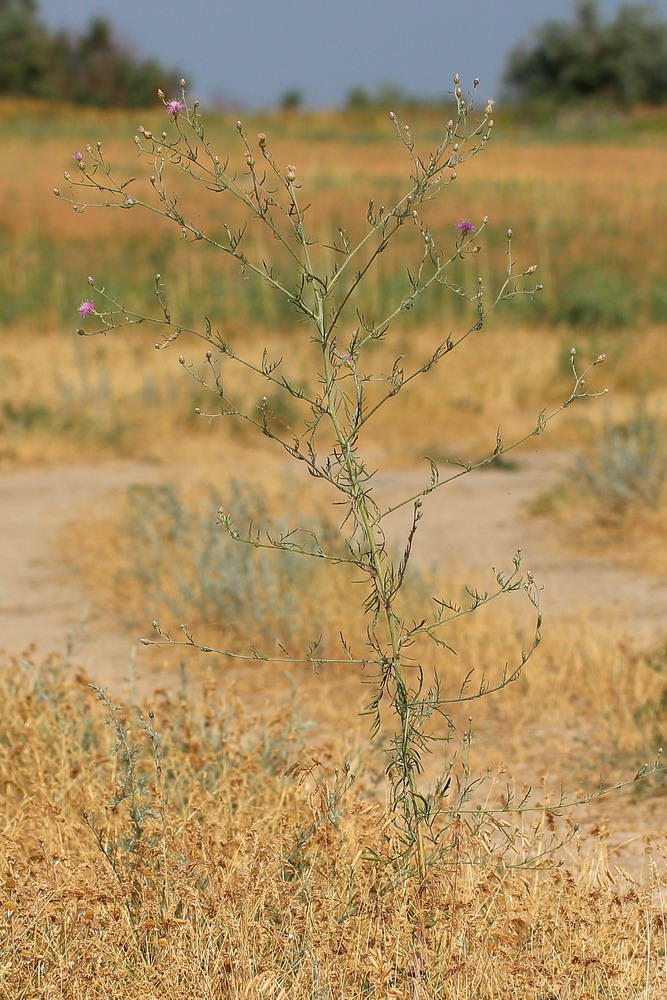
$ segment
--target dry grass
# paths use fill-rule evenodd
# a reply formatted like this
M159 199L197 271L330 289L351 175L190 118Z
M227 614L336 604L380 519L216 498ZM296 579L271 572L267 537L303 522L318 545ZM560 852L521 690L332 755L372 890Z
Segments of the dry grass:
M569 483L562 483L531 505L531 514L543 519L561 546L576 551L598 555L613 554L615 562L635 571L663 576L667 570L667 553L664 542L664 529L667 517L667 502L663 501L655 507L637 506L620 515L611 515Z
M133 455L159 461L187 455L194 449L217 455L216 442L244 441L245 433L242 423L196 417L195 406L215 415L216 396L197 385L177 364L176 352L155 352L150 331L141 329L127 336L119 334L90 341L62 334L6 335L0 354L0 377L4 387L0 460L5 467L108 455ZM382 421L368 426L367 446L391 465L415 463L425 455L474 459L495 446L495 429L501 425L506 444L531 430L541 409L554 410L568 395L572 382L565 363L575 332L562 336L549 329L528 327L496 328L459 347L444 363L394 401L389 436ZM593 388L609 388L616 403L635 398L644 371L651 371L651 357L660 358L664 333L661 327L647 328L637 349L596 370ZM284 357L283 370L295 379L313 377L313 348L304 337L298 343L285 334L271 334L257 327L229 339L231 343L250 343L249 355L259 364L265 344L271 357ZM543 447L564 447L587 438L604 419L604 408L590 401L579 404L554 422L542 440ZM367 363L388 372L397 354L406 355L406 370L425 361L442 331L430 324L377 349ZM270 399L277 431L299 430L306 412L275 394ZM266 383L237 369L233 374L235 397L252 408L266 392ZM198 371L204 373L203 350L197 341L181 342L179 348ZM656 390L641 390L646 399L660 399L655 370Z
M8 125L0 181L4 223L0 252L4 333L0 369L4 397L2 462L12 463L109 453L161 455L193 430L188 418L200 397L165 359L148 357L155 334L140 327L129 340L81 344L63 330L77 326L76 306L87 293L86 276L90 272L133 303L151 304L152 274L159 269L167 281L172 312L199 326L205 311L231 342L256 343L258 358L265 342L297 371L309 369L307 334L278 300L253 282L243 282L212 254L183 244L169 225L136 212L72 212L50 193L62 169L74 169L71 152L102 137L107 157L122 175L142 176L132 139L141 118L149 125L160 109L142 115L90 113L5 101L1 108ZM424 443L443 452L481 448L502 422L507 439L533 421L540 408L561 398L567 390L567 350L575 343L584 358L605 349L611 358L603 382L623 394L656 393L664 381L662 335L659 295L662 283L661 231L653 225L664 201L665 150L649 140L641 144L536 143L502 138L461 168L459 179L444 198L427 207L431 227L445 242L458 218L488 216L493 220L477 263L492 283L504 268L504 232L509 225L515 232L515 252L525 265L538 262L545 291L534 305L519 302L502 308L485 333L454 354L413 393L395 419L406 435L378 436L379 445L392 448L391 462L407 454L418 427L438 427L437 440ZM380 118L278 116L263 123L277 162L295 162L311 203L312 226L327 233L344 223L352 236L363 231L368 199L389 202L407 177L409 160ZM399 325L383 360L387 366L399 352L421 361L431 345L449 331L466 329L467 320L449 296L412 315L410 325ZM401 241L383 257L365 303L370 315L398 295L410 255ZM200 224L220 225L220 203L208 192L176 177L182 204ZM234 129L228 116L212 116L208 123L216 147L234 153ZM441 123L430 112L414 122L416 134L428 149ZM562 440L572 439L586 413L567 421ZM259 253L271 249L253 229L248 238ZM638 316L643 322L641 339L634 332ZM619 315L604 311L613 299ZM647 232L652 232L651 253L646 253ZM235 208L225 205L232 227ZM584 324L569 332L568 321ZM259 383L246 391L261 395ZM261 126L250 120L249 135ZM621 319L619 331L607 329Z
M81 217L51 195L61 169L74 169L71 152L100 137L118 173L141 176L132 137L141 118L149 125L160 109L141 116L77 112L9 102L1 106L8 125L0 181L4 228L0 246L4 339L0 355L0 381L3 391L1 462L10 464L114 453L160 457L191 436L211 438L190 418L201 397L167 358L150 357L154 334L147 328L136 329L131 337L81 343L72 335L77 323L76 306L87 293L86 276L90 271L132 303L151 304L152 274L159 269L167 281L172 312L199 327L205 311L232 343L255 344L258 358L265 343L296 372L310 370L306 331L274 296L252 282L244 282L209 253L183 244L169 226L135 212L88 211ZM637 144L536 143L504 138L462 167L459 180L429 211L431 228L446 242L458 218L488 216L493 220L477 263L493 282L504 266L504 232L509 225L515 230L515 252L524 264L538 262L545 293L533 304L505 305L484 333L468 342L406 398L393 420L404 435L378 433L373 445L390 450L389 462L413 458L410 445L423 427L438 429L423 446L442 454L477 452L493 439L496 426L502 423L506 441L532 423L540 409L562 399L568 388L567 351L575 343L584 359L606 350L610 361L598 377L621 396L656 395L664 381L660 295L662 284L661 230L653 225L664 201L665 150L650 140ZM343 222L353 235L363 230L368 200L389 201L407 175L410 162L381 119L332 116L278 117L264 122L277 162L296 162L311 204L312 226L328 232ZM388 367L398 353L420 362L442 334L467 328L467 320L449 297L411 315L409 325L397 325L394 339L372 359ZM371 314L401 293L402 273L411 256L401 242L383 256L365 304ZM219 225L220 205L210 193L180 180L182 203L201 224ZM578 438L592 411L590 407L561 423L560 435L544 439L562 443ZM230 119L213 115L208 123L216 146L234 151ZM430 113L413 123L427 149L440 123ZM238 376L239 391L258 398L266 388ZM268 250L254 229L248 237L258 251ZM290 408L278 413L288 424L299 417ZM185 346L196 363L199 348ZM651 253L646 252L646 234L651 232Z
M419 899L402 879L392 885L392 870L365 860L369 849L387 851L390 832L383 822L382 781L375 764L349 745L324 744L314 765L289 706L272 717L253 718L233 691L207 684L199 696L191 685L181 699L156 694L150 726L163 737L159 772L135 710L123 708L119 719L140 748L133 763L146 810L138 839L125 801L110 807L124 776L105 708L81 680L66 684L52 666L25 664L5 674L0 702L0 778L6 787L1 907L3 995L19 1000L37 997L202 997L451 998L660 997L665 984L663 887L655 869L643 884L616 868L600 840L588 860L544 873L504 870L494 852L473 868L456 862L470 851L489 854L483 843L471 843L465 824L455 824L446 850ZM335 792L343 760L352 759L358 779L340 799ZM513 849L503 851L505 861L519 860L527 842L512 836ZM549 840L548 825L525 834L535 843ZM425 913L424 935L415 932L414 908Z

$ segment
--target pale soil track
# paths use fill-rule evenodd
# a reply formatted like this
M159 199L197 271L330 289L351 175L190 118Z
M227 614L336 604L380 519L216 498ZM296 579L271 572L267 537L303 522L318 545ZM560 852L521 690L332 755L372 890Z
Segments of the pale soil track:
M667 631L667 576L644 574L624 568L614 553L592 556L559 546L549 531L548 521L527 517L525 505L558 479L568 459L563 455L526 449L517 456L517 468L490 470L462 476L424 501L425 514L414 547L415 557L428 564L467 569L471 583L482 589L492 586L491 567L510 569L514 552L522 547L524 568L532 571L543 588L542 603L546 615L557 619L563 616L615 622L615 631L641 642L651 642ZM63 529L81 513L110 511L131 484L160 482L173 478L179 469L132 461L118 461L92 465L69 465L11 471L0 476L0 647L13 655L33 645L38 653L64 652L90 607L84 632L76 638L73 660L103 684L124 676L131 649L136 646L139 672L148 676L158 668L159 652L137 644L138 634L123 627L111 613L105 613L64 561L59 545ZM414 471L395 471L378 478L378 496L393 501L421 488L428 480L427 468ZM407 507L396 516L392 534L405 526L411 509Z

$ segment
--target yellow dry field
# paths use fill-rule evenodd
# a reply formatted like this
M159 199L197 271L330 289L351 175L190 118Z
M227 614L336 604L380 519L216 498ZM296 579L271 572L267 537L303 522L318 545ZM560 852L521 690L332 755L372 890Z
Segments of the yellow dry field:
M366 583L355 569L265 561L263 551L222 549L214 511L235 507L240 529L255 517L293 526L292 516L334 534L342 520L330 489L312 480L252 425L220 416L203 342L185 334L166 350L154 350L161 333L146 323L98 337L77 337L77 305L90 296L88 274L131 309L133 296L150 307L155 272L164 276L172 310L201 332L206 315L234 349L260 368L264 348L292 381L315 387L322 365L308 327L225 261L180 240L178 228L133 209L74 211L51 193L77 171L72 153L98 141L120 177L138 176L136 192L150 190L132 139L138 127L163 128L160 112L105 115L2 101L0 199L0 509L6 550L35 535L43 550L33 569L0 587L5 626L29 599L55 602L86 592L94 620L121 635L151 634L152 619L181 642L186 622L201 646L246 653L241 662L184 644L139 649L141 666L152 656L149 679L126 677L125 665L78 659L78 650L42 650L39 613L20 650L8 650L0 676L0 998L126 998L522 1000L667 997L664 771L567 811L555 807L630 778L655 757L667 734L667 656L660 611L667 569L666 498L605 513L566 473L578 451L598 447L608 421L643 412L659 474L667 365L661 286L667 254L667 149L650 132L636 141L549 141L498 125L490 146L458 169L458 179L423 213L433 234L453 248L457 221L490 219L474 264L492 285L506 268L509 227L514 257L546 287L533 302L506 302L442 362L398 394L367 428L360 447L387 498L411 490L426 455L450 472L493 453L499 427L505 447L527 435L528 462L509 450L495 469L478 472L481 493L437 493L436 524L417 556L400 613L417 623L441 594L465 604L471 576L490 588L494 543L514 540L508 525L496 527L494 512L515 491L514 518L544 558L562 600L540 627L542 642L511 685L503 686L534 641L535 613L523 589L453 623L445 637L454 652L420 641L410 652L424 666L426 691L438 672L445 696L485 695L454 703L426 729L441 740L422 758L425 789L453 762L435 826L440 849L425 881L400 860L401 844L388 807L387 749L400 735L385 695L378 738L369 740L376 667L340 661L367 657ZM368 202L391 205L403 192L411 161L384 119L321 114L248 121L248 136L266 132L276 164L294 164L321 261L339 226L363 235ZM364 374L390 373L397 356L408 373L426 362L437 344L470 328L475 313L438 303L406 317L364 356ZM227 357L220 376L233 399L254 416L268 394L272 431L287 438L303 432L306 409ZM106 477L122 460L145 472L131 487L72 497L68 512L48 512L48 478L62 490L75 466ZM364 308L381 316L385 298L404 293L391 274L414 265L404 233L369 282ZM181 209L202 228L240 224L218 195L178 179ZM529 436L540 414L556 412L571 392L570 347L579 371L607 353L586 379L593 397L574 401L536 438ZM18 482L46 484L42 521L26 525L8 487ZM243 163L233 119L211 116L215 148ZM429 113L412 123L416 140L428 151L442 123ZM568 591L588 580L590 603L566 612ZM254 253L274 250L255 225L247 238ZM296 663L314 639L321 665ZM90 680L109 688L109 702L87 687ZM533 476L531 492L517 487L525 470Z

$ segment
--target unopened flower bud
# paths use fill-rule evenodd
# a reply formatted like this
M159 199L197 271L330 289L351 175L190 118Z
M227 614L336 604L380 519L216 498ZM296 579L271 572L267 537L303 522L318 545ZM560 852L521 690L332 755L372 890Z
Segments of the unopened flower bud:
M479 78L475 77L473 81L473 87L475 88L479 86L480 82Z
M178 360L181 365L185 364L185 361L184 356L180 355L178 359Z
M239 119L236 123L236 128L239 132L242 131L243 127L243 125L241 121Z
M457 172L455 171L450 174L450 181L452 181L456 180L457 176Z
M396 121L396 116L394 112L392 111L390 112L389 113L389 117L391 121Z
M54 188L53 191L54 195L58 197L61 197L61 193L60 189L56 188Z
M293 183L296 179L296 173L294 165L288 165L286 174L286 178L289 183Z
M254 159L249 153L246 158L247 163L248 167L252 169L254 167L254 163L255 163Z
M182 77L180 81L180 85L183 89L186 85L186 80L183 78Z
M447 128L450 130L453 129L454 125L454 124L453 120L449 120L447 124Z
M457 97L461 97L462 95L462 89L459 87L457 87L456 90L456 95Z
M64 179L68 181L71 179L69 172L65 171L63 177L64 175Z
M489 217L488 216L484 216L482 219L482 223L486 225L489 221Z
M164 92L159 88L158 87L157 94L158 98L163 99L164 99Z
M453 81L456 86L460 83L460 76L457 72L453 77Z
M94 285L94 279L92 276L88 276L87 280L89 285Z
M258 133L258 144L261 150L266 148L267 141L265 133Z
M510 229L508 229L507 232L507 236L510 240L511 239L513 235L513 231Z
M206 359L210 361L212 357L212 352L209 350L207 350L205 355Z

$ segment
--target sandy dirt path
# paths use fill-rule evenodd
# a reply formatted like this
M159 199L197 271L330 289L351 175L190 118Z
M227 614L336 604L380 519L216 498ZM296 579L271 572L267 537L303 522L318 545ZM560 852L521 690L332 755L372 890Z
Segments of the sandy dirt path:
M414 554L426 563L452 563L472 572L469 583L481 589L492 589L491 566L506 571L511 569L515 551L522 549L522 570L532 572L541 588L541 605L546 618L613 622L618 630L648 643L667 630L667 576L640 572L623 565L617 551L604 554L584 553L563 544L562 537L551 527L548 518L534 518L526 511L529 504L562 478L573 459L570 454L526 449L516 453L517 469L487 469L465 475L443 487L424 501L425 512L414 546ZM390 497L405 495L406 489L419 490L428 478L428 470L396 473L383 478ZM403 531L408 526L411 513L403 514Z
M75 519L79 512L109 512L132 483L157 483L163 474L157 467L138 462L120 461L97 465L69 465L15 471L0 475L0 647L11 654L18 654L32 646L39 656L53 652L64 654L72 644L72 659L86 668L92 676L103 681L123 675L138 637L97 606L91 595L62 558L60 538L64 528ZM140 644L136 651L142 670L150 671L150 657L146 657L147 650Z
M72 465L15 471L0 475L0 647L15 655L33 644L39 653L65 652L88 608L86 629L76 637L73 659L102 683L124 676L132 647L136 647L139 671L148 677L158 668L159 652L138 644L139 636L100 608L62 559L58 542L63 530L81 512L109 512L131 484L160 482L176 471L134 461L117 461L96 465ZM524 550L524 569L530 569L544 588L542 602L546 615L612 619L635 640L649 641L667 629L667 578L635 572L622 567L610 552L609 556L591 556L561 547L550 535L547 522L528 517L524 506L560 477L567 456L524 450L517 458L517 469L485 471L464 476L425 500L425 513L415 544L414 555L425 563L471 570L470 583L483 589L491 585L490 567L509 568L516 548ZM428 479L428 470L390 472L378 478L377 496L393 501L421 488ZM395 516L392 532L398 536L410 516L408 508Z

